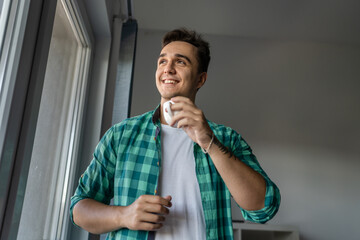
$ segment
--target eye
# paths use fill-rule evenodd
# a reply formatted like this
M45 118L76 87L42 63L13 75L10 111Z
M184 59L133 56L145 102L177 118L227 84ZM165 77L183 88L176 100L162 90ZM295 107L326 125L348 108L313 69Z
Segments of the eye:
M178 58L177 63L182 65L186 65L186 62L184 60L180 59L179 60Z
M159 65L161 65L167 62L166 61L165 59L160 59L158 62Z

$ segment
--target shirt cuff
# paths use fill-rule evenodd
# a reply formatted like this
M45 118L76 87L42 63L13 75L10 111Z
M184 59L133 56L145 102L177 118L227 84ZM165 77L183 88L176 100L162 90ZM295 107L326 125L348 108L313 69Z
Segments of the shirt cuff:
M281 199L279 190L276 185L269 180L267 178L266 183L266 188L265 201L264 208L257 210L248 211L248 210L241 209L243 216L245 220L251 221L259 223L265 223L273 218L277 212L278 211Z
M80 200L85 199L77 196L73 196L71 199L70 212L70 218L72 222L75 226L80 227L74 222L73 217L73 209L74 207Z

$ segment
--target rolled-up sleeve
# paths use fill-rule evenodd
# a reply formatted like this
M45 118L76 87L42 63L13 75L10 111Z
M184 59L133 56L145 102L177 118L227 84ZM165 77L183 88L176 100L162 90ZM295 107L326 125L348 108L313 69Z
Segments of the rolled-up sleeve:
M265 204L264 208L260 209L261 210L248 211L241 208L242 213L245 220L249 220L255 222L261 223L265 223L274 217L278 210L280 205L280 201L281 199L279 190L275 184L270 180L265 178L266 182L266 187Z
M264 223L268 221L274 217L277 212L279 208L281 199L280 192L277 186L271 180L262 168L257 160L250 147L243 138L238 134L234 140L233 151L235 155L242 161L253 169L258 172L264 177L266 184L266 188L265 201L264 208L258 210L250 211L243 209L239 206L245 220L251 221L259 223Z
M102 138L94 151L93 158L90 164L84 173L80 176L79 183L74 194L71 198L70 211L70 217L72 222L74 223L73 218L73 208L80 200L90 198L108 205L113 196L113 184L115 164L116 158L116 154L113 147L113 133L112 129L109 129Z

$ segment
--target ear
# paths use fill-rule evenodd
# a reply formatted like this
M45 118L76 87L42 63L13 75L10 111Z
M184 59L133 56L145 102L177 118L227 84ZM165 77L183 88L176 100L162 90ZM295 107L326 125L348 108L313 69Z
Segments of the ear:
M199 77L198 82L197 89L199 90L205 83L207 79L207 72L202 72Z

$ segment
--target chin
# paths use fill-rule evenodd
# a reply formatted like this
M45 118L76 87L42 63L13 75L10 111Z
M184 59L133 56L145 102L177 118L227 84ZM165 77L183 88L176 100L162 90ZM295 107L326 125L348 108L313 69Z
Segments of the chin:
M181 95L177 93L173 93L175 94L163 94L160 96L164 99L168 99L169 100L174 97L179 96Z

